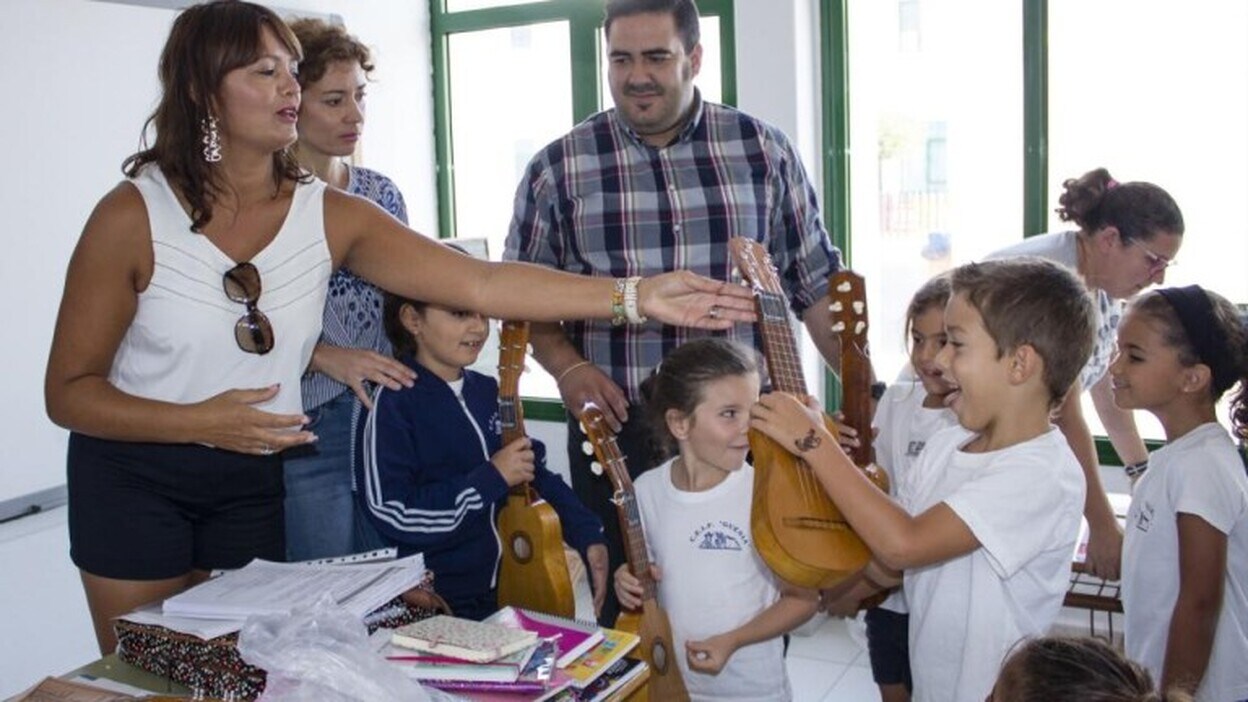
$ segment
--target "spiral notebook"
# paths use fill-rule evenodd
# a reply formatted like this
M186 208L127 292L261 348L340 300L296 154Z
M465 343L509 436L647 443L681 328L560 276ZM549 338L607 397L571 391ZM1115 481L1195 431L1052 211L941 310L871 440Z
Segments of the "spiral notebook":
M555 665L560 668L565 668L604 639L603 629L597 625L576 620L514 607L508 605L489 617L485 621L535 633L541 639L557 638L559 654Z

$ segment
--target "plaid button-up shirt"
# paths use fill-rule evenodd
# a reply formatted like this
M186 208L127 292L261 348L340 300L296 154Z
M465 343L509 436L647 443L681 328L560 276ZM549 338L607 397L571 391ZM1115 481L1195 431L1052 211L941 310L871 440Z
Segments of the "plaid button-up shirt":
M699 99L694 116L672 143L662 149L648 145L619 119L614 109L596 114L535 155L519 187L503 258L532 262L567 271L609 277L646 276L684 268L713 279L729 280L733 268L727 244L730 237L743 236L763 243L771 255L792 308L798 316L827 293L827 276L839 268L839 257L820 218L815 192L791 143L779 130L732 108ZM606 371L634 403L641 399L637 388L667 353L687 340L711 333L652 322L614 327L607 320L565 322L564 329L584 357ZM728 335L756 347L753 326L741 323Z

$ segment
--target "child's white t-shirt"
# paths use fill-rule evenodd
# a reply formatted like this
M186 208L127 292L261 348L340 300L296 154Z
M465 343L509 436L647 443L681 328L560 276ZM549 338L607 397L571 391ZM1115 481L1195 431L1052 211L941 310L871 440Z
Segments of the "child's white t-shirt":
M889 385L878 403L873 424L878 430L874 443L877 464L887 471L890 481L890 493L895 496L901 494L901 484L913 476L912 466L929 438L940 430L959 425L956 416L948 407L928 408L922 406L927 393L919 379L910 374L908 379ZM899 588L878 606L900 613L908 612L903 589Z
M1177 513L1196 515L1227 536L1226 571L1222 605L1209 664L1195 699L1217 702L1248 699L1248 477L1227 430L1215 423L1206 423L1150 454L1150 468L1136 484L1126 522L1122 569L1122 595L1127 656L1147 667L1156 681L1161 678L1171 617L1178 597L1180 584Z
M967 525L982 547L949 560L905 571L904 586L910 609L910 649L916 702L982 701L991 690L1005 655L1020 638L1045 634L1056 618L1069 583L1071 563L1080 527L1085 493L1085 476L1062 434L1056 428L1025 442L989 453L967 453L961 450L975 435L959 426L940 431L930 439L914 465L912 479L904 481L899 500L911 515L918 515L943 502Z
M717 676L689 671L684 642L701 640L736 629L776 602L780 595L775 578L755 550L750 531L750 518L754 469L747 463L709 491L695 492L680 491L671 483L672 460L639 476L635 483L637 501L652 560L663 570L657 591L659 603L667 612L673 628L674 648L687 689L694 701L728 700L782 702L792 697L783 657L783 644L780 637L739 648Z

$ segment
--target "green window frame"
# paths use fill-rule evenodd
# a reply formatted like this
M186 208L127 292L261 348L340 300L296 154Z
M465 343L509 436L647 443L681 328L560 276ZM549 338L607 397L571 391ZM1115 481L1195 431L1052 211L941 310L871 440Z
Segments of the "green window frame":
M603 2L596 0L547 0L456 12L447 12L445 0L430 0L431 47L434 76L434 116L439 238L452 238L456 230L454 206L455 184L452 152L449 47L449 36L458 33L494 29L565 20L569 24L572 81L572 122L578 123L600 110L601 49L599 36L603 15ZM724 103L735 106L737 102L734 0L699 0L700 16L718 18L722 61L721 88ZM562 422L565 416L563 405L559 400L524 398L525 415L531 420Z

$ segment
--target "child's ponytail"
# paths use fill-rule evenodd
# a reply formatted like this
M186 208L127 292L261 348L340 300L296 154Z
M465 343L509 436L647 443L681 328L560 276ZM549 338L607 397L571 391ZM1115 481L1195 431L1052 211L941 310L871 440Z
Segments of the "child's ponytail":
M1228 334L1233 358L1238 361L1238 374L1239 389L1230 402L1230 418L1233 432L1241 441L1248 442L1248 311L1240 316L1237 334L1233 328Z

